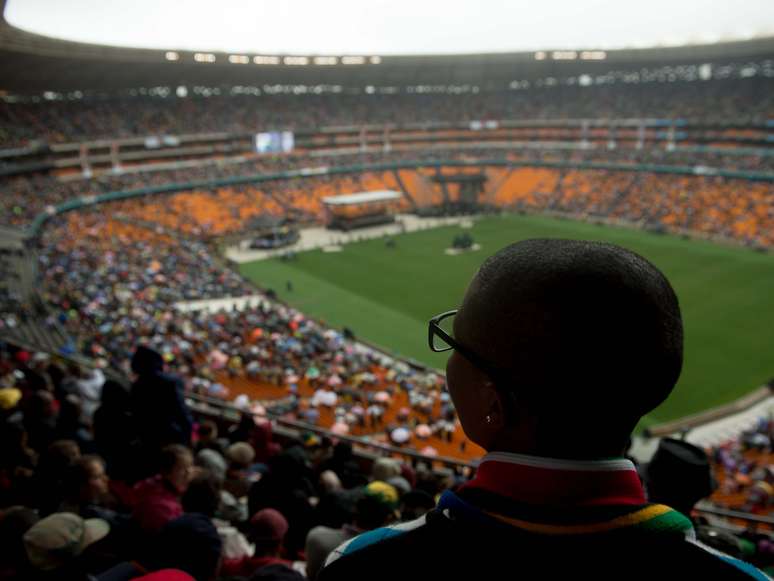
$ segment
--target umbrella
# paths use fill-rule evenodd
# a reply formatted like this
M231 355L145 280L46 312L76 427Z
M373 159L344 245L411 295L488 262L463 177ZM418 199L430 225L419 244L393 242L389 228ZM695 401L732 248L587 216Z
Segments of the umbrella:
M320 375L320 370L313 366L306 371L306 377L310 379L315 379L319 377Z
M438 455L438 452L434 447L430 446L426 446L420 450L421 455L430 456L434 457Z
M334 433L340 435L344 435L349 433L349 426L345 423L341 421L334 423L330 430Z
M250 409L253 414L261 416L265 416L266 414L266 410L264 406L259 403L254 403Z
M214 350L209 354L210 363L213 369L219 369L223 368L228 360L228 356L220 350Z
M374 396L374 400L378 402L385 403L390 401L390 397L388 393L385 391L377 391Z
M406 442L410 439L411 435L408 429L400 427L393 430L390 435L391 439L396 443L401 444Z
M415 434L420 438L426 438L430 436L432 432L430 427L425 424L418 424L415 429Z
M244 394L239 394L234 400L234 405L239 408L244 409L248 408L250 403L248 396Z
M320 398L321 403L326 406L331 407L335 406L338 398L336 393L331 391L325 391Z
M342 379L337 375L332 375L328 380L328 385L333 386L338 386L342 384Z
M398 416L404 418L409 416L410 414L410 410L409 408L404 406L405 407L401 407L398 411Z

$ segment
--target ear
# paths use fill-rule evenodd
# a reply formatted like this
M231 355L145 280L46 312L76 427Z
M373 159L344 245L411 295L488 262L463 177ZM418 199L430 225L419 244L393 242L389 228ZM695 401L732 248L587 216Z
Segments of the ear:
M498 432L506 426L507 420L506 416L508 407L504 396L491 380L487 380L482 384L481 396L483 400L483 408L486 413L484 420L485 426L492 432Z

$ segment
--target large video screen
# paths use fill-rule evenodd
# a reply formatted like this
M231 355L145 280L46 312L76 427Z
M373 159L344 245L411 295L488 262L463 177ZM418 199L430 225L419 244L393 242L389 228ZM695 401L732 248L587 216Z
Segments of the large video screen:
M294 147L294 136L293 132L287 131L282 132L262 132L255 135L254 143L256 152L261 153L287 153L292 151Z

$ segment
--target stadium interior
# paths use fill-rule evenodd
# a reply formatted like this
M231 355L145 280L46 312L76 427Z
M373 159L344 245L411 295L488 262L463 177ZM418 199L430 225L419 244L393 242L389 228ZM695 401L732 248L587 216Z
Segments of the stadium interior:
M692 517L715 548L774 572L774 397L774 37L652 48L553 50L458 55L268 55L110 47L62 40L27 32L0 18L0 457L0 536L21 551L9 514L34 507L40 517L65 511L104 518L117 530L139 512L134 488L159 450L141 447L142 433L125 400L138 371L133 356L140 345L154 351L167 373L181 382L194 427L189 443L196 465L221 475L220 534L224 541L219 578L243 575L252 516L258 509L277 508L291 526L280 555L301 575L315 576L306 533L318 525L339 529L357 516L354 492L384 481L399 495L391 512L420 516L441 492L471 479L483 450L465 436L445 385L444 360L427 351L427 320L459 297L478 264L499 246L532 232L626 242L663 260L684 305L687 334L686 372L673 397L638 426L629 454L640 465L648 464L663 438L683 439L706 451L714 486L697 497ZM132 557L114 540L88 563L94 578ZM74 465L90 470L97 463L111 478L97 496L85 498ZM23 558L2 555L0 578L23 578ZM285 480L266 470L284 458Z

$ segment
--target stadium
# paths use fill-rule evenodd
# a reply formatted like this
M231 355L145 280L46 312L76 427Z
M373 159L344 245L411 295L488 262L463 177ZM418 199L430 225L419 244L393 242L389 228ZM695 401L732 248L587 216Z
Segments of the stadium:
M640 418L627 451L656 502L647 470L686 442L701 455L707 481L685 509L703 543L768 572L774 569L772 437L774 350L774 33L654 46L537 46L532 50L393 53L311 50L209 50L207 44L137 48L57 38L16 23L18 2L0 0L0 398L1 417L0 534L15 554L0 557L0 578L131 579L165 568L181 569L195 579L250 578L261 565L289 569L299 578L314 579L331 550L354 534L423 515L448 491L469 486L486 451L464 430L445 380L448 354L428 348L428 320L458 306L485 259L513 242L545 238L611 242L642 255L666 275L678 296L686 336L682 374L670 397ZM66 558L24 533L67 512L110 524L96 550ZM202 545L199 563L191 557L202 538L176 539L203 512L218 541ZM192 476L178 492L144 494L185 461ZM676 453L670 477L686 483L697 461ZM595 418L573 417L581 431L595 431ZM283 529L279 538L260 537L260 526ZM202 506L210 493L219 495L210 515ZM618 379L635 383L640 369Z

